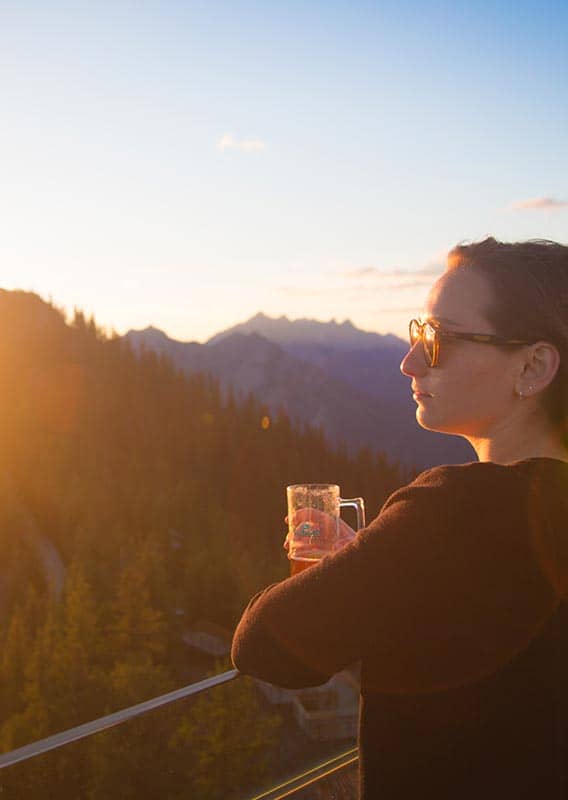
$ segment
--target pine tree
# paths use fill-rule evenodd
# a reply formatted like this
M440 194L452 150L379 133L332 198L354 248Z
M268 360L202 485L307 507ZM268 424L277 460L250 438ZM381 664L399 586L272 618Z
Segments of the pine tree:
M147 578L140 563L134 563L125 568L120 577L115 601L113 605L114 620L111 626L111 637L110 642L115 662L130 660L147 661L152 662L161 660L165 651L166 624L162 613L151 605Z
M201 798L209 800L227 800L239 798L261 787L270 769L271 764L276 755L276 733L281 724L281 718L274 712L267 713L262 711L258 703L253 682L248 678L241 677L230 683L219 686L195 699L168 744L169 749L180 754L184 753L186 766L184 791L171 797L180 800L186 797ZM223 665L218 665L216 672L223 671Z
M34 587L30 586L24 603L16 606L12 614L2 648L2 654L0 664L0 722L5 722L14 714L23 710L23 702L24 678L36 628L39 620L38 597Z

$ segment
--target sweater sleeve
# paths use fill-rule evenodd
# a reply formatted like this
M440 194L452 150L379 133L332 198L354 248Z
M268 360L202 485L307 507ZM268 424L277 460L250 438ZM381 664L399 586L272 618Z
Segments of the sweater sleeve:
M448 467L429 470L390 497L375 520L346 547L299 574L265 589L250 601L235 632L232 650L233 663L240 671L284 687L296 688L324 683L331 675L359 659L373 661L375 679L382 689L404 683L406 688L433 688L464 679L465 672L491 669L505 646L508 654L527 639L550 611L550 596L523 537L518 535L524 512L518 501L519 487L503 478L498 502L494 499L496 474L477 465L474 471Z
M446 508L440 497L445 491L439 481L428 480L426 472L422 485L411 484L391 496L376 519L342 550L297 575L265 589L250 601L235 632L232 650L233 663L241 671L282 686L293 688L323 683L333 674L362 657L382 637L385 642L391 638L393 630L401 631L408 628L408 589L416 580L422 564L432 546L431 538Z

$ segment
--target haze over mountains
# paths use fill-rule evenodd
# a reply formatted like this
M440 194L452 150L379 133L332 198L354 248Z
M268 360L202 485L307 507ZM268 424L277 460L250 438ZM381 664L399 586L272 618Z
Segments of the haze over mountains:
M144 347L166 355L184 372L207 372L218 378L224 391L232 389L237 400L242 402L251 392L276 415L281 408L297 423L321 427L328 439L335 444L344 443L351 452L364 447L384 452L389 458L410 466L424 468L442 463L459 463L472 460L475 456L469 445L458 437L431 433L420 428L415 419L415 404L411 396L409 382L399 371L399 363L407 348L407 343L393 335L383 335L358 330L350 321L325 323L304 319L291 321L284 317L274 319L260 313L247 321L219 333L203 344L176 341L153 327L127 333L125 338L137 349Z

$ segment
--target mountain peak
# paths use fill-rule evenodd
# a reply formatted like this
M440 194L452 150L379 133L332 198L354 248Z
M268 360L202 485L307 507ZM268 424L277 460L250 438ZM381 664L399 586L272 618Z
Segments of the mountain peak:
M248 320L219 333L210 339L206 344L211 345L235 333L256 333L273 342L285 347L303 346L332 347L343 350L372 348L390 346L399 341L396 337L363 331L355 327L351 320L345 319L340 323L334 318L327 322L304 318L290 320L284 315L276 318L270 317L261 311Z
M149 325L142 329L130 329L124 336L131 338L136 337L145 339L147 341L163 341L171 339L165 332L151 325Z

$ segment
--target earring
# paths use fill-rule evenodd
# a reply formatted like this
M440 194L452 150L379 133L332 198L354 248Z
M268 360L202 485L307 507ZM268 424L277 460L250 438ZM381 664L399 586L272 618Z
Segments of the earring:
M523 400L527 396L533 393L534 387L533 385L529 385L527 389L527 393L526 396L522 390L518 390L517 393L519 400Z

